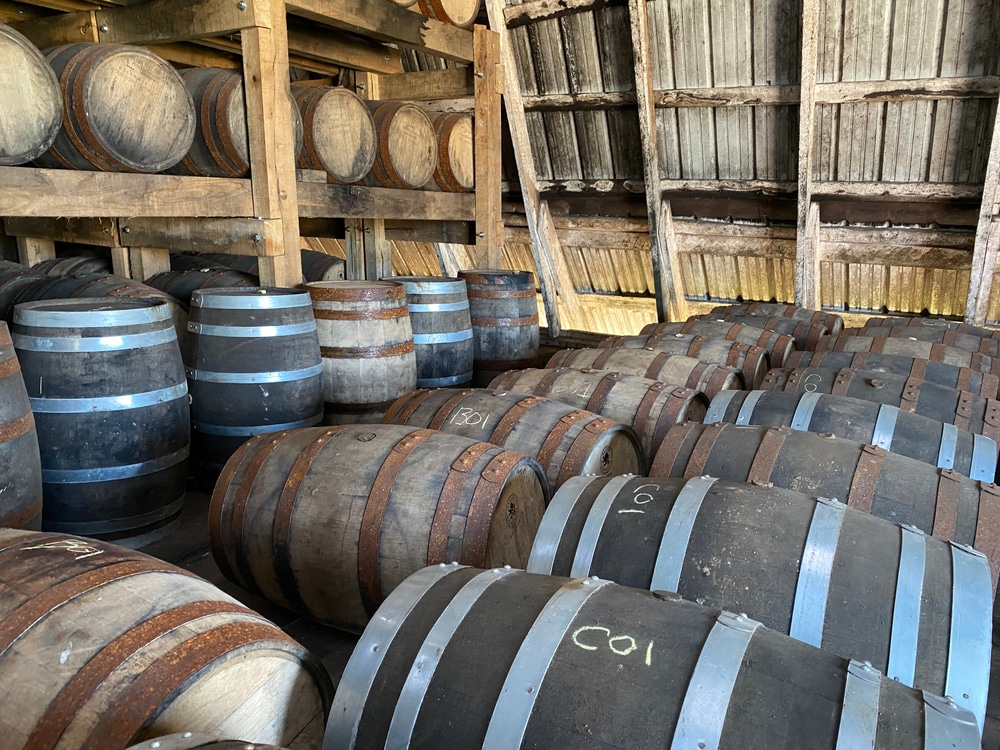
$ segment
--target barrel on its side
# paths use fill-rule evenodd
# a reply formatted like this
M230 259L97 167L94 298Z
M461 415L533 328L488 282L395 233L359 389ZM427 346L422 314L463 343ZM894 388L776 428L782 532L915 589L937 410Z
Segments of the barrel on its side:
M661 748L793 748L876 747L886 750L951 747L972 750L981 744L974 714L944 699L896 683L860 661L849 661L765 628L751 618L677 600L671 593L640 591L597 579L568 579L500 569L487 571L448 566L427 568L415 574L392 594L362 637L347 666L335 698L325 740L327 748L411 747L513 748L624 747ZM461 699L462 710L441 711Z
M641 328L640 335L667 335L679 333L700 335L713 339L724 339L762 347L768 352L772 367L780 367L789 354L796 349L795 341L790 335L765 330L761 327L710 320L691 319L686 322L649 324ZM822 337L822 341L829 337Z
M437 143L432 122L425 112L414 104L399 102L373 102L368 102L377 135L377 149L371 171L364 179L365 184L401 189L419 189L430 181L437 166Z
M418 0L417 4L421 12L430 17L463 28L468 28L472 26L478 16L480 7L480 0Z
M13 310L12 305L24 289L49 278L45 275L20 264L6 261L0 261L0 316L5 321L10 321Z
M148 285L165 293L180 301L184 305L189 307L192 295L195 291L213 288L247 287L255 288L259 282L256 276L230 269L222 270L199 269L182 271L167 271L153 276L147 280Z
M294 86L292 92L302 117L304 132L304 147L298 161L300 168L322 170L334 183L353 183L362 179L371 169L376 156L377 144L375 125L366 103L348 89L341 87Z
M171 270L191 270L229 268L259 278L259 266L258 257L221 253L198 253L196 254L171 254ZM345 276L345 259L325 253L302 249L301 253L303 278L307 281L332 281L343 280Z
M89 256L73 256L69 257L58 257L43 261L32 266L32 270L51 276L62 276L80 273L99 273L110 274L112 270L109 260L103 257Z
M62 96L58 81L51 67L39 50L27 39L9 26L0 24L0 91L4 91L4 105L0 111L0 165L7 166L25 164L40 156L51 146L59 132L63 115Z
M434 181L438 188L447 192L469 192L475 190L474 145L474 128L472 115L463 113L443 113L434 120L434 128L437 139L438 165L434 172Z
M958 321L951 321L941 318L917 317L871 317L866 320L863 328L872 329L884 327L889 328L926 328L951 331L983 338L1000 339L1000 330L992 329L973 325Z
M902 338L894 338L880 334L867 336L855 335L845 335L846 331L837 336L823 337L817 346L816 351L853 352L868 352L880 354L891 354L925 359L971 369L1000 376L1000 360L977 352L971 352L942 344L918 340L910 337ZM780 366L772 361L772 366Z
M42 474L38 438L33 415L19 364L7 325L0 321L0 474L3 478L4 489L0 496L0 527L40 530L42 519Z
M208 735L185 732L178 734L174 734L158 737L154 740L149 740L132 746L127 750L286 750L273 745L264 745L237 740L222 739Z
M754 301L739 304L719 306L712 309L710 313L723 315L738 314L752 315L756 317L766 317L781 316L806 321L812 324L824 326L828 328L831 335L837 335L844 327L844 322L841 316L831 313L797 306L793 304Z
M822 338L830 335L830 331L823 325L817 325L805 320L801 320L780 316L765 317L761 316L737 314L728 314L718 318L712 315L702 317L698 319L722 321L730 323L746 325L792 336L798 348L806 350L815 350L818 341Z
M337 427L303 429L252 438L230 459L216 488L208 517L212 551L221 570L232 581L321 621L347 630L360 631L388 594L423 565L460 561L481 566L524 566L548 497L543 472L536 461L493 445L435 431L391 425L346 425Z
M889 327L876 326L855 329L851 328L845 329L840 335L845 337L856 336L884 336L890 338L900 338L939 344L964 351L994 358L1000 355L1000 340L978 336L948 329L925 327Z
M527 572L575 577L592 575L637 588L677 592L688 600L747 615L770 628L846 658L869 662L893 680L940 695L950 695L984 721L989 675L992 586L988 561L982 554L851 509L838 502L779 489L701 477L687 479L607 478L579 477L565 484L551 501L533 548Z

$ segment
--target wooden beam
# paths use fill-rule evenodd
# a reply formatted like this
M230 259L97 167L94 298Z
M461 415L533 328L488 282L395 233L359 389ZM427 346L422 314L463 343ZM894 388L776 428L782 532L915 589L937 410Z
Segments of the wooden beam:
M362 280L366 279L365 268L364 229L364 219L346 219L345 224L345 278L349 280Z
M364 219L363 224L363 249L365 261L365 278L371 281L377 281L383 278L393 275L392 258L392 246L386 235L383 219Z
M621 6L625 4L624 0L531 0L522 4L504 8L504 20L508 29L512 29L530 23L548 19L557 18L571 14L592 11L611 6Z
M983 186L979 184L917 182L913 183L893 182L849 182L813 181L811 185L812 195L817 199L842 196L865 199L872 198L884 198L900 200L910 199L922 201L931 200L979 200L983 192Z
M474 122L474 148L476 235L476 260L489 268L499 268L503 263L502 174L501 124L501 96L504 91L504 69L500 62L500 43L498 34L481 25L475 25L474 30L475 47L474 78L475 107Z
M289 54L296 58L296 66L301 68L302 58L320 61L340 66L345 66L365 71L388 74L401 73L402 67L400 50L352 35L343 33L337 34L313 30L293 29L288 32L288 46Z
M110 218L41 218L9 217L4 220L5 233L9 236L42 237L56 241L86 244L104 247L116 247L121 245L117 220Z
M989 98L995 98L1000 91L1000 76L975 76L973 77L933 78L829 83L816 83L814 100L815 104L842 103L919 101L927 100Z
M95 12L93 10L58 14L12 24L12 27L21 33L40 49L81 42L99 42L100 38Z
M812 191L813 169L813 149L815 110L814 98L817 73L818 56L820 0L802 0L802 35L799 114L797 225L797 246L795 280L795 301L798 305L815 309L820 307L817 248L813 232L818 229L819 209L813 203Z
M676 108L773 105L793 105L798 102L800 94L798 85L781 85L779 86L750 86L661 90L655 91L651 97L656 108Z
M122 218L118 220L121 242L131 246L176 249L182 248L189 251L224 253L255 256L273 254L278 250L281 237L281 221L250 218L224 219L198 219Z
M880 265L896 267L914 267L934 269L967 270L971 267L972 254L967 250L918 245L900 246L885 246L839 242L831 242L824 236L820 249L821 261L854 264Z
M991 145L985 172L985 182L978 220L971 270L970 282L965 315L966 322L977 325L984 325L989 311L990 292L997 269L1000 240L1000 224L998 224L995 207L1000 200L1000 116L995 116Z
M456 99L474 96L474 80L473 67L458 67L447 69L379 76L379 91L382 98L389 101L427 101L443 99Z
M448 193L429 191L404 191L355 185L319 185L311 183L299 183L299 215L304 218L344 217L349 218L374 218L388 216L402 220L434 220L473 221L475 217L475 195L470 193Z
M172 43L159 45L146 45L146 49L173 63L193 67L213 67L237 70L242 68L242 64L237 55L231 55L208 49L201 45L193 43Z

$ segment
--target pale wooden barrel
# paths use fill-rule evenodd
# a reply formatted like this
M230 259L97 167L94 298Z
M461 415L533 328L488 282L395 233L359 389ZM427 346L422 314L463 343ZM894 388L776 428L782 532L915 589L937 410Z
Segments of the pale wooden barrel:
M303 285L312 298L324 370L323 377L325 423L378 422L394 400L415 389L417 373L414 341L404 288L397 283L368 281L339 281L335 282L313 282Z
M115 44L77 43L46 50L47 59L59 77L64 99L63 127L50 149L35 161L39 166L122 172L158 172L176 165L189 150L195 136L196 118L193 102L179 74L164 60L144 48Z
M849 328L842 330L840 337L860 336L865 337L873 336L905 339L933 343L938 343L948 347L993 358L1000 356L1000 339L939 327L904 326L900 327L872 326L863 328Z
M742 324L773 332L792 336L798 348L806 350L814 350L819 340L830 335L829 329L824 325L813 324L808 321L782 316L774 316L768 317L745 314L733 313L721 316L713 315L691 317L689 320L701 320Z
M460 113L445 113L438 116L434 122L435 133L437 137L438 165L434 172L434 183L442 190L448 192L469 192L475 190L474 143L474 121L472 115Z
M796 349L795 340L789 335L766 330L759 327L712 320L700 320L690 319L686 322L649 324L641 328L640 335L672 334L677 333L690 333L705 336L709 338L730 340L763 347L769 354L772 367L780 367L784 360ZM831 337L822 337L821 344Z
M304 137L304 147L297 161L300 168L325 171L330 181L337 183L353 183L359 181L371 170L376 154L376 134L374 121L364 101L345 87L293 87L292 92L302 117Z
M0 683L18 686L0 701L0 718L6 750L76 749L93 750L120 748L164 734L185 731L240 737L248 741L317 748L332 690L324 668L306 650L274 625L209 583L167 563L107 543L61 534L0 530L0 583L6 595L0 601Z
M371 170L364 180L365 184L402 189L417 189L423 187L432 179L437 163L437 142L431 120L419 107L409 103L369 101L368 105L371 111L377 135L377 145L376 156Z
M927 328L953 331L983 338L1000 339L1000 330L977 326L957 321L951 321L941 318L919 317L870 317L862 327L868 329L884 327L893 328ZM869 335L883 335L877 333Z
M816 349L817 353L822 351L885 354L925 359L996 375L1000 375L1000 360L978 352L971 352L936 342L920 341L913 337L892 337L880 334L867 336L855 335L846 335L842 334L821 339ZM772 360L772 367L781 366Z
M774 316L780 316L807 321L813 324L825 326L829 329L831 335L837 335L844 327L843 318L839 315L797 306L793 304L783 303L768 303L756 301L745 303L714 307L710 314L743 314L766 318Z
M548 498L544 475L537 462L515 452L464 437L431 430L392 425L345 425L331 428L309 428L254 437L236 452L225 468L214 493L209 514L209 533L215 561L230 580L330 625L360 632L383 601L408 575L426 565L457 561L480 566L524 567Z
M472 27L479 13L481 0L418 0L418 5L422 13L428 16L447 23L464 28Z
M63 112L62 97L58 81L50 65L36 47L22 35L6 25L0 24L0 89L3 93L3 105L0 109L0 165L22 165L42 155L52 144L60 130Z
M7 323L0 322L0 475L3 479L4 490L0 495L0 527L40 530L42 518L42 472L38 438L34 417Z

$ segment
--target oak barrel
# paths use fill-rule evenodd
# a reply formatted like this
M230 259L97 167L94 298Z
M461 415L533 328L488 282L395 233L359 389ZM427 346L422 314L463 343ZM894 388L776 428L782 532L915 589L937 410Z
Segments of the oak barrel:
M97 273L110 274L112 270L111 264L107 258L95 256L71 256L54 258L40 262L32 266L32 270L51 276L62 276L80 273Z
M127 750L285 750L273 745L264 745L237 740L222 739L203 734L195 734L191 732L185 732L158 737L154 740L149 740L132 746Z
M45 748L111 750L182 730L305 748L317 748L332 690L323 666L280 629L206 581L160 560L107 543L61 534L0 530L0 582L6 595L0 601L0 620L4 625L0 663L0 683L19 686L0 703L5 750L41 750Z
M376 133L374 121L365 102L348 89L341 87L294 86L292 92L302 117L304 136L304 147L297 160L299 168L325 171L332 183L354 183L360 180L371 170L376 154Z
M463 113L445 113L437 116L433 123L437 142L437 151L438 165L434 173L434 183L442 190L448 192L469 192L475 190L474 141L474 121L472 115Z
M642 472L646 465L645 456L638 438L631 428L620 423L548 398L487 389L449 390L417 390L396 401L384 416L385 422L440 430L496 444L537 459L545 471L550 489L554 490L569 478L581 474L613 475Z
M717 315L744 314L759 317L765 317L781 316L806 321L813 324L827 327L831 335L837 335L844 327L843 317L832 313L800 307L792 304L754 301L738 304L719 306L712 309L710 314Z
M891 354L879 354L867 352L841 352L828 350L817 352L793 352L784 363L785 368L819 367L840 369L847 368L911 377L944 386L970 392L985 398L997 398L1000 390L1000 377L990 373L921 358Z
M459 561L484 566L524 566L548 497L539 463L518 453L461 436L397 425L345 425L328 428L309 428L253 437L237 451L225 468L213 494L209 517L209 532L214 558L227 578L278 603L340 628L360 632L385 598L411 573L429 564Z
M780 316L765 317L761 316L738 314L728 314L723 316L712 315L700 316L696 319L737 324L742 324L769 331L786 334L793 337L797 348L813 351L821 338L831 335L826 326L813 324L806 320L801 320Z
M905 411L928 417L973 433L985 435L995 440L1000 440L1000 401L980 397L970 393L920 380L916 378L854 369L799 368L795 369L772 369L760 389L778 391L824 393L897 406Z
M64 103L63 126L49 150L35 161L39 166L120 172L159 172L176 164L187 154L195 136L196 118L193 102L180 76L169 63L144 48L117 44L77 43L46 50L46 57L59 78Z
M44 273L38 272L18 263L0 260L0 317L6 321L10 320L12 313L12 306L14 302L24 289L48 278Z
M616 348L647 349L681 355L707 362L724 365L739 369L747 388L753 388L761 383L770 367L770 357L763 347L722 339L713 339L696 334L670 333L662 333L645 336L615 336L606 338L599 343L599 348Z
M341 281L337 282L313 282L303 285L312 298L322 358L325 420L327 424L362 422L378 422L394 400L416 388L416 367L415 348L404 288L397 283L368 281Z
M432 179L437 163L437 144L433 124L427 114L414 104L399 102L385 102L369 101L368 105L371 112L377 136L376 155L370 172L364 179L365 184L400 189L417 189L423 187Z
M921 327L900 327L896 328L876 326L868 328L848 328L841 332L840 337L862 336L860 337L881 336L934 343L972 353L976 353L993 358L1000 356L1000 340L941 328Z
M940 695L951 695L983 723L988 689L992 590L988 560L979 552L929 537L922 532L855 511L838 502L779 489L711 478L671 479L575 477L555 494L540 527L526 571L561 576L595 576L638 588L677 592L687 600L747 615L767 627L846 658L869 662L893 680Z
M936 537L971 546L986 554L993 568L995 588L1000 558L1000 486L971 480L950 469L942 469L869 445L829 435L794 431L787 427L738 426L722 423L703 425L689 423L671 428L652 462L650 477L691 477L707 475L727 480L763 484L836 499L854 508L897 523L908 524Z
M60 130L63 112L62 96L56 76L42 53L27 39L9 26L0 23L0 89L4 96L4 105L0 110L0 165L7 166L25 164L40 156L51 146Z
M485 386L498 374L509 369L533 366L539 350L539 319L534 274L526 271L477 270L459 271L458 276L467 283L474 338L474 385Z
M700 320L690 319L686 322L649 324L641 328L640 335L648 335L686 333L701 335L711 339L724 339L762 347L768 352L772 367L780 367L788 355L796 349L795 341L791 336L766 330L762 328L713 320Z
M739 389L744 387L743 377L740 371L733 367L706 362L690 357L645 349L617 348L579 349L564 350L555 354L545 365L546 369L561 367L586 368L619 372L683 386L703 392L710 398L727 389Z
M918 340L913 337L890 337L882 334L865 336L857 335L846 335L846 329L840 335L822 338L815 351L854 352L865 352L891 354L926 359L993 374L1000 375L1000 360L978 352L972 352L943 344ZM772 366L778 366L772 359Z
M953 469L963 475L979 481L993 482L996 475L998 451L996 442L990 438L959 429L952 424L904 411L893 405L816 392L724 391L714 398L704 420L706 424L724 422L742 425L786 426L798 430L833 434L839 437L874 445L942 468Z
M901 328L929 328L937 330L953 331L983 338L1000 339L1000 330L977 326L957 321L951 321L941 318L917 317L872 317L867 319L863 327L869 329L884 327L896 329Z
M473 25L479 13L481 0L418 0L418 6L421 12L430 17L463 28L468 28Z
M951 701L904 686L859 661L850 661L770 630L750 618L680 600L671 593L643 591L592 578L566 579L498 568L488 571L452 566L434 566L414 574L390 596L363 635L346 668L332 707L324 744L326 749L386 747L433 748L691 748L795 750L842 747L893 750L928 748L980 748L975 716Z
M194 254L171 254L171 270L196 270L208 268L229 268L259 278L259 260L257 256L249 256L224 253L196 253ZM301 249L302 274L305 281L330 281L343 280L345 276L345 259L325 253Z
M184 307L190 307L191 296L195 291L213 288L222 288L245 287L256 288L259 281L256 276L230 269L221 270L200 269L181 271L167 271L153 276L145 281L148 285L178 300Z
M40 530L42 519L42 474L38 438L33 414L7 323L0 322L0 475L3 479L3 490L0 494L0 527Z
M42 525L45 530L80 534L138 547L166 535L183 510L190 430L187 385L177 341L166 304L147 300L64 300L23 303L16 307L11 332L35 419L40 446L44 500Z
M701 422L708 408L708 399L699 391L637 376L610 371L588 369L556 368L515 370L497 376L489 386L493 389L542 396L556 400L578 409L584 409L632 427L639 438L646 456L650 457L654 455L663 437L671 425L688 421Z
M198 290L192 293L188 343L184 356L191 398L193 454L196 461L217 472L243 442L253 435L316 425L323 419L322 363L311 301L307 292L294 289L244 287L231 289Z

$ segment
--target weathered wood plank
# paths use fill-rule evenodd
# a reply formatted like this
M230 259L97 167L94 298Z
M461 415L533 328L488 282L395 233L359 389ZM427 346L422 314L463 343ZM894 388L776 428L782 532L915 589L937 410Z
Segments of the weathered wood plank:
M457 67L443 70L403 73L380 76L379 83L380 96L386 101L428 101L446 99L457 99L474 96L474 80L473 67Z
M841 242L831 242L824 236L821 246L821 256L823 261L840 263L880 265L888 267L914 267L958 270L970 268L972 257L968 251L934 246L910 245L905 247L861 245Z
M354 185L324 185L309 183L299 183L298 188L299 215L304 218L344 217L349 218L374 218L390 216L395 219L416 220L475 221L475 195L467 193L444 193L432 191L405 191Z
M1000 251L1000 226L994 211L994 206L1000 199L1000 115L995 120L988 161L985 172L985 182L975 241L965 313L965 321L977 325L985 325L989 306L990 292L998 266L998 251Z
M170 270L170 254L169 249L144 247L133 247L129 248L120 248L121 252L119 262L125 261L127 252L128 269L130 278L143 282L156 275ZM117 267L114 272L119 273Z
M470 71L474 71L475 104L474 125L476 244L477 261L491 268L498 268L502 261L503 229L501 184L502 176L501 124L502 105L501 100L505 85L504 69L500 61L500 39L498 33L478 24L474 27L475 61Z
M8 217L4 219L4 229L7 236L42 237L57 241L79 243L105 247L116 247L121 245L117 220L112 218L42 218Z
M509 30L520 26L537 21L556 18L572 14L598 10L605 7L618 6L625 6L624 0L532 0L521 5L507 7L504 11L504 19Z
M119 231L122 242L134 247L161 248L173 249L181 246L186 250L200 252L230 253L240 255L263 256L276 251L281 235L281 221L252 218L226 219L136 218L119 218Z
M31 267L45 260L54 259L56 256L54 240L48 238L26 237L17 237L16 242L18 253L19 262L23 265Z

